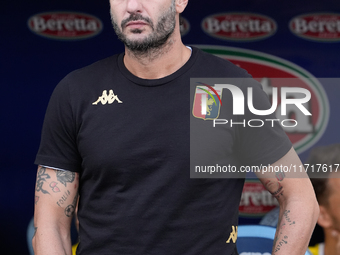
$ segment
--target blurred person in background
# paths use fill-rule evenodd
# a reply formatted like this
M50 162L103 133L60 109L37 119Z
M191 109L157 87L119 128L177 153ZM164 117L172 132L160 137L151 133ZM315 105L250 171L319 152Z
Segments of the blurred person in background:
M314 166L314 173L310 172L311 180L320 208L320 213L317 224L322 227L324 234L324 242L309 248L313 255L340 255L340 165L340 144L333 144L327 146L317 147L313 149L306 163L309 169L306 170L311 171L311 167ZM322 170L316 172L321 163L322 167L327 167L328 171L324 172ZM333 172L329 172L331 168Z

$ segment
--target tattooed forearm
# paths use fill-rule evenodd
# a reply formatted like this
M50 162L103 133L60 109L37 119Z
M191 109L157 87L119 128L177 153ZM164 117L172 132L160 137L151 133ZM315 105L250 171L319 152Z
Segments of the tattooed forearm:
M288 241L286 239L289 237L285 236L279 240L277 238L277 240L274 247L274 253L278 252L282 247L283 245L288 243Z
M61 183L66 187L67 182L71 183L73 182L75 178L75 174L74 172L66 171L60 171L60 170L56 172L57 180Z
M292 221L290 217L290 210L285 210L281 216L279 220L277 229L275 237L273 244L273 254L278 253L276 252L280 251L283 246L284 245L288 243L288 235L284 235L284 231L288 229L286 228L292 225L295 225L295 221Z
M36 185L36 190L37 192L41 191L44 194L50 194L50 193L42 188L42 187L44 183L48 179L50 179L50 176L46 173L46 169L45 167L41 167L38 171Z
M282 225L278 225L279 229L276 231L278 232L274 240L273 245L274 254L279 251L280 251L283 246L283 245L288 243L287 238L288 240L288 236L286 235L285 234L283 238L282 236L282 232L285 228L285 223L284 221Z
M285 219L289 225L294 225L295 223L295 221L292 221L289 215L290 214L290 210L286 210L285 209L284 214Z

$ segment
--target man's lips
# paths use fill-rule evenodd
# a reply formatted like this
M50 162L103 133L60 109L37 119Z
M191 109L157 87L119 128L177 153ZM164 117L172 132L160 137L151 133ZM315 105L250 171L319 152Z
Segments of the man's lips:
M126 26L127 27L135 29L140 28L146 25L147 25L149 24L143 21L131 21L127 23Z

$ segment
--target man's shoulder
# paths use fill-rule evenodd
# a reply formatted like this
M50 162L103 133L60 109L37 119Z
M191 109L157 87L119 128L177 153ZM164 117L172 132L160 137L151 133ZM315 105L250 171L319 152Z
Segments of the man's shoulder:
M95 77L98 75L103 75L103 74L111 72L117 69L117 60L119 56L119 54L117 54L97 61L91 64L75 70L71 72L67 75L70 79L71 78L79 76L91 77Z
M75 70L67 74L59 83L56 87L56 91L61 91L63 94L65 90L69 90L78 92L84 89L92 88L94 84L106 83L111 80L114 75L117 74L118 69L117 60L120 55L115 55L102 59L91 64Z
M201 68L211 72L215 77L219 76L222 77L245 78L251 78L251 75L244 69L238 66L237 66L228 60L204 51L196 47L191 47L195 50L194 51L198 56L197 62L197 66L200 66Z

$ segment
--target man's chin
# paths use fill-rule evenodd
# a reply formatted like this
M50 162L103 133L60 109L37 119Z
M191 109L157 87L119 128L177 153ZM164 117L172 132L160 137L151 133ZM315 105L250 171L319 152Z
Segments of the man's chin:
M142 45L148 42L149 40L149 38L145 35L140 35L142 34L137 35L137 34L135 35L129 36L125 38L127 43L129 44L138 45L138 44Z
M166 36L162 38L157 38L151 35L146 33L141 33L143 34L130 34L123 38L121 38L126 47L132 51L140 53L146 53L150 51L151 50L155 50L161 48L166 42L169 36L169 35Z
M130 34L134 35L138 34L136 35L141 34L142 34L144 30L137 28L130 30Z

